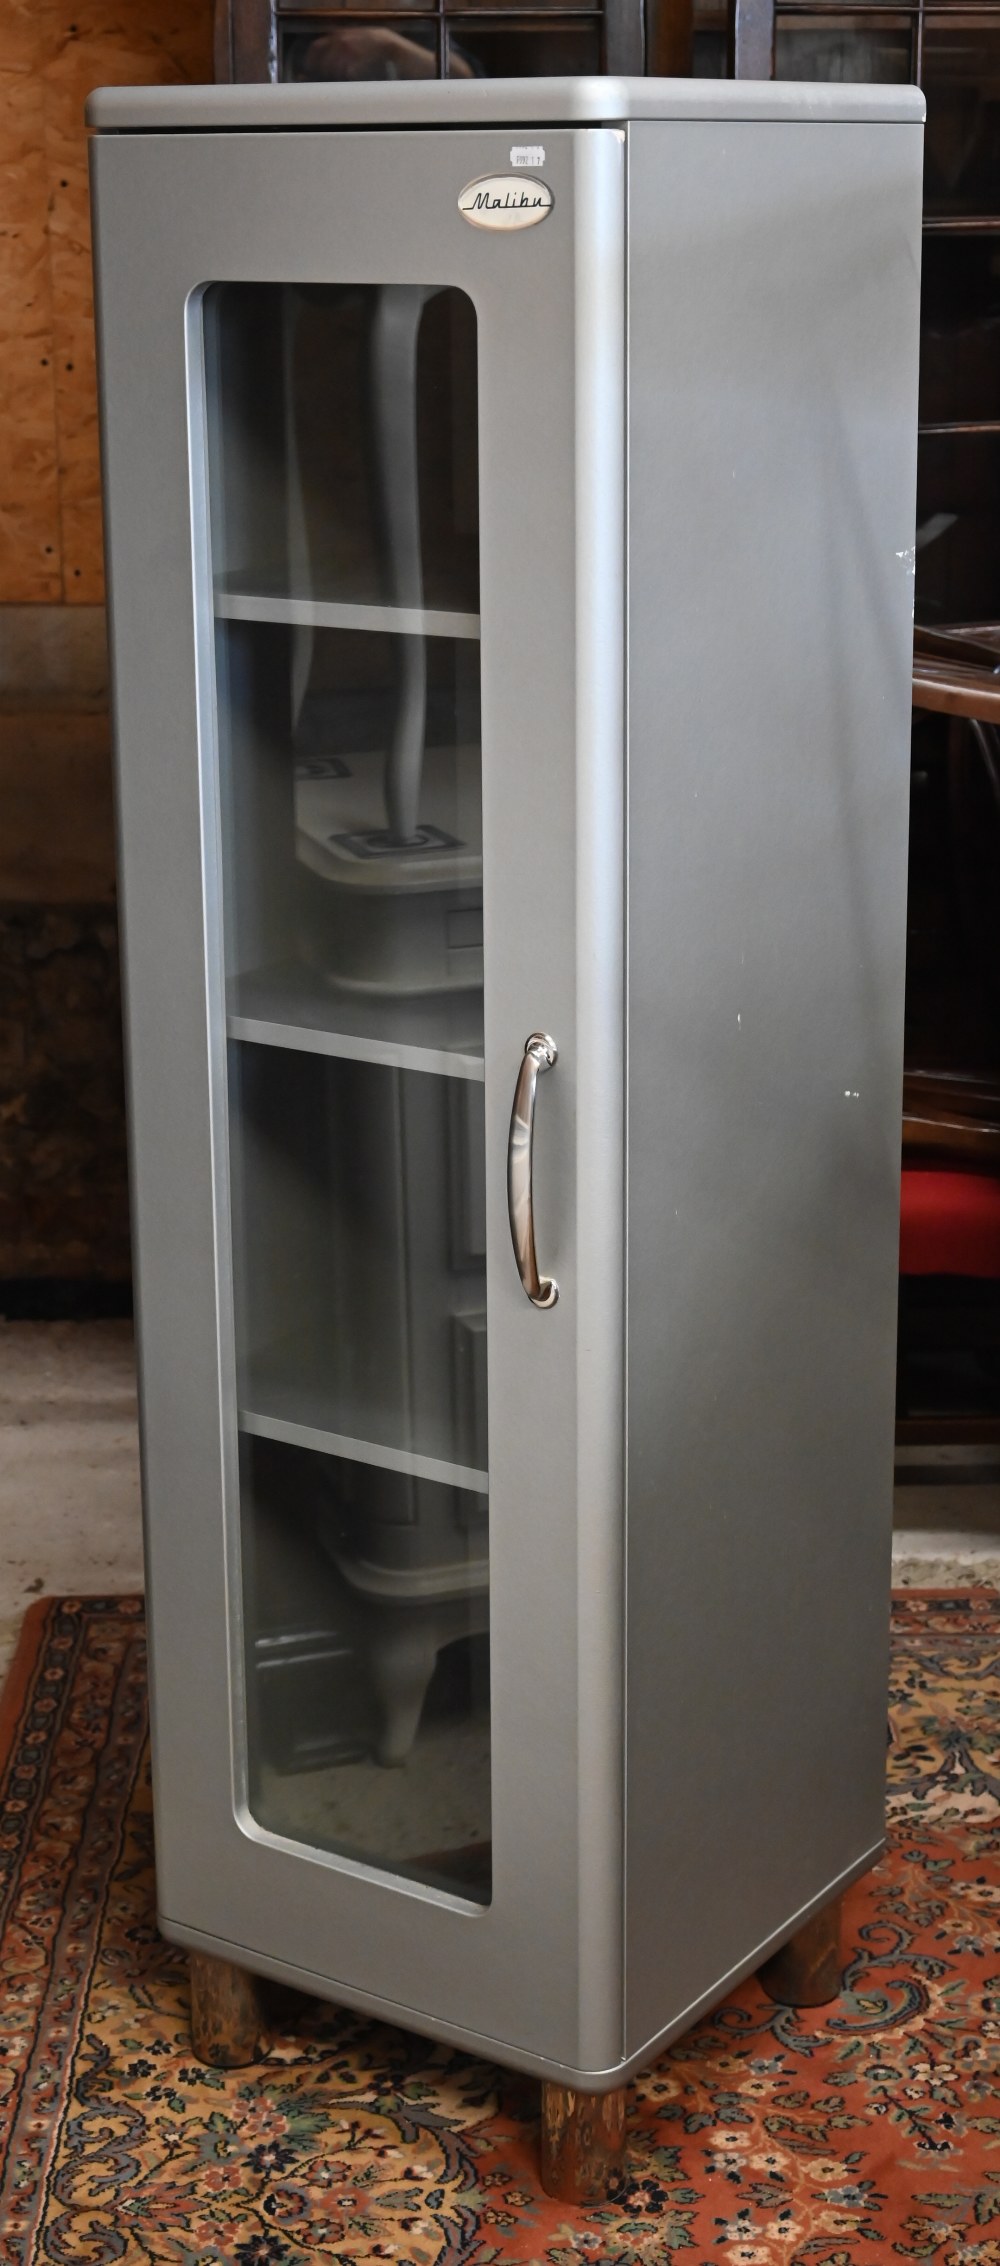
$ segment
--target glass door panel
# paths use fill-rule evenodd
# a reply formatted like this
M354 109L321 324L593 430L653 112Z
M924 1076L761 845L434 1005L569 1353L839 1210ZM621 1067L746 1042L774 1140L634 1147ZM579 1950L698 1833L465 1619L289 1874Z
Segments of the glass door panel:
M229 1046L230 1169L246 1674L246 1776L251 1814L268 1831L486 1901L490 1892L487 1455L476 335L471 301L450 288L214 285L204 295L208 460Z
M478 20L472 12L450 17L447 33L447 76L496 77L598 75L601 70L601 18L595 14L577 19L519 22L512 19Z
M247 1626L247 1699L250 1808L256 1820L278 1835L424 1881L482 1903L490 1898L489 1652L486 1497L245 1435L241 1444L242 1555Z
M1000 214L1000 24L994 12L927 13L924 18L921 81L928 101L925 137L925 210L929 215Z
M477 394L475 312L463 292L410 286L345 288L215 285L205 296L211 524L223 804L229 1006L244 1037L282 1017L304 1028L411 1044L415 1033L439 1052L482 1056L482 861L479 690Z
M841 83L856 82L905 82L911 77L911 21L907 15L884 15L863 11L842 14L800 15L782 10L776 23L774 77L781 80L810 80Z
M727 74L727 18L724 0L693 0L691 66L692 76L724 78Z
M271 620L225 619L216 628L216 676L220 699L228 1001L233 1034L252 1039L283 1020L309 1032L368 1038L379 1060L388 1046L432 1048L482 1075L482 840L478 638L434 636L422 642L377 628L297 630ZM415 823L409 840L388 825L387 787L402 706L413 702L402 722L413 737L417 760ZM308 675L299 700L292 700L298 649L308 641ZM407 678L413 660L402 649L425 644L417 693Z
M382 21L368 13L338 24L328 21L317 30L315 21L305 30L286 18L278 24L279 78L295 82L419 79L439 77L441 18L437 15ZM424 0L401 0L401 8L421 7Z
M261 1045L232 1045L230 1057L231 1167L241 1420L248 1428L486 1491L486 1441L482 1398L468 1389L466 1334L482 1322L485 1298L483 1086L472 1081Z
M204 320L211 395L213 561L217 588L262 592L268 587L304 598L477 611L478 605L478 511L476 330L473 303L458 289L437 287L219 284L205 293Z
M996 536L1000 497L1000 431L956 431L924 434L918 467L916 541L916 620L925 626L1000 621L1000 564Z
M927 233L923 245L920 404L921 427L1000 425L1000 225L995 232L971 235L943 232Z

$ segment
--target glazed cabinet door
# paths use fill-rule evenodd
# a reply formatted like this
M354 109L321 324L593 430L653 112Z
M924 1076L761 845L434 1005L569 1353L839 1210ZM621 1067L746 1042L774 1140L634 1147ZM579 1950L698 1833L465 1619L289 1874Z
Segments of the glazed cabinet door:
M611 129L553 133L525 175L509 131L104 136L95 150L138 1263L161 1919L168 1934L554 2069L613 2066L621 2051L620 1903L622 648L624 146ZM497 175L546 184L543 225L491 229L468 186Z

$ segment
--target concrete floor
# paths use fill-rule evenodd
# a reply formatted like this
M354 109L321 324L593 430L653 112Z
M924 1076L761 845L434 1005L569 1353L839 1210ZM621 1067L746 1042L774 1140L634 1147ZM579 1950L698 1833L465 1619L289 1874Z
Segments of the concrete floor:
M133 1593L143 1587L134 1355L130 1325L116 1322L77 1325L0 1322L0 1675L7 1666L24 1613L35 1595Z
M127 1323L43 1324L0 1322L0 1675L7 1665L24 1612L34 1596L45 1593L129 1593L143 1588L134 1364L131 1331ZM979 1449L915 1450L902 1459L895 1499L894 1578L901 1585L959 1587L981 1582L1000 1587L1000 1454Z
M897 1450L893 1558L894 1581L900 1586L959 1587L981 1584L1000 1587L1000 1448L956 1447Z

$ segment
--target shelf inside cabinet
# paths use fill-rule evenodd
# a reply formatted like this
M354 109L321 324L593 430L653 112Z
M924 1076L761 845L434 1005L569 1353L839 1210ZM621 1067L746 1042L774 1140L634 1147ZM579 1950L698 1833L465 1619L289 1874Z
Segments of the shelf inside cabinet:
M229 981L227 1027L230 1038L267 1046L380 1064L479 1082L484 1080L482 994L471 990L407 997L339 993L302 965L286 964L245 973Z
M413 607L296 595L278 588L218 588L214 599L215 618L319 629L332 629L478 641L480 634L479 613L434 607Z
M333 1406L320 1343L295 1337L265 1348L246 1363L238 1384L238 1424L245 1433L481 1494L489 1492L487 1471L454 1461L451 1428L435 1439L433 1426L425 1423L418 1432L419 1448L403 1435L410 1430L400 1406L354 1398L350 1409Z

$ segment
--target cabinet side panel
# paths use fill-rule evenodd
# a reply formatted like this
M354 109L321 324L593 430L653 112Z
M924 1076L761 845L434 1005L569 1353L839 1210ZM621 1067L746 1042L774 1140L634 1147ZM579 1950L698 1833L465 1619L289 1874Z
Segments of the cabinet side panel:
M627 2051L632 2054L682 2019L882 1838L906 890L921 135L919 126L722 123L634 126L630 131Z

